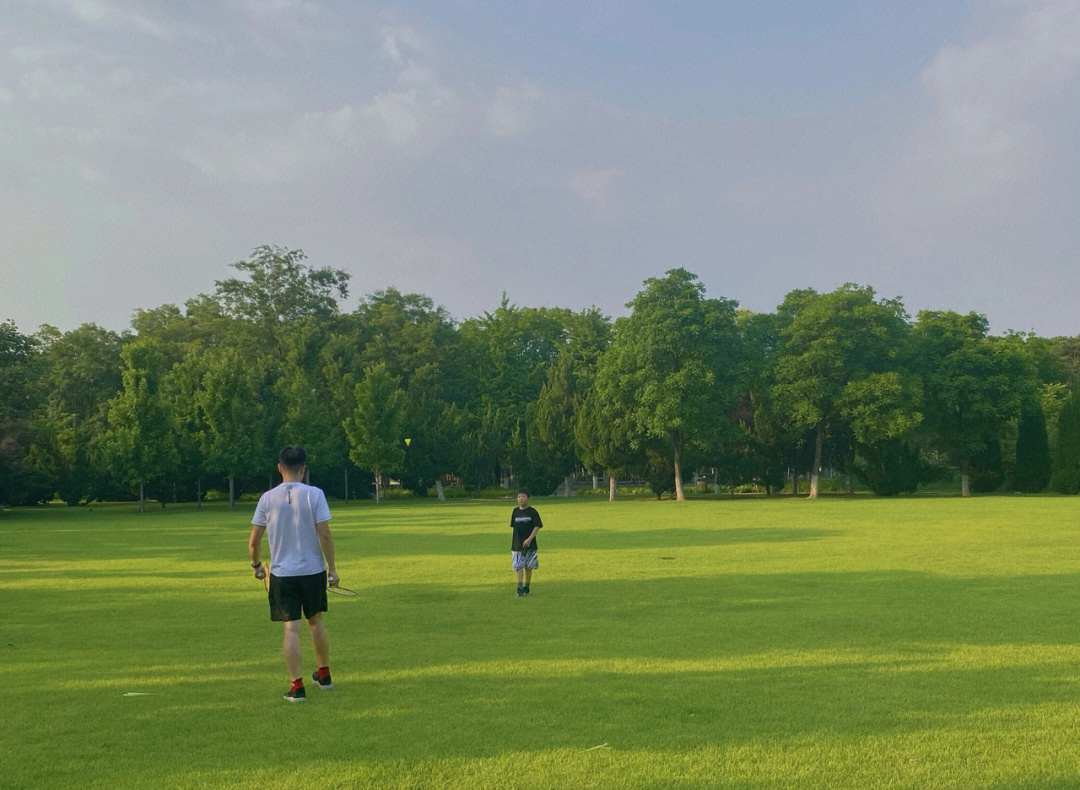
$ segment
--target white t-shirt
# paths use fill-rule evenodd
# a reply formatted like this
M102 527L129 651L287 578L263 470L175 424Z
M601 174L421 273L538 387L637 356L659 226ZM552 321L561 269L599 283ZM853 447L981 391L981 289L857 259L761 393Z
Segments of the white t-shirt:
M301 576L321 573L325 568L321 547L315 527L316 522L329 521L330 511L322 489L296 482L281 484L261 495L252 520L253 525L266 527L271 556L271 572L276 576Z

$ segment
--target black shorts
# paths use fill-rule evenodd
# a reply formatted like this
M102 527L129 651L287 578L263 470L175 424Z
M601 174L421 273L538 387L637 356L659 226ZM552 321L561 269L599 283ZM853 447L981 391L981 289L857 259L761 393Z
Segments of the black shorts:
M328 574L324 571L317 574L302 576L286 576L280 577L270 574L268 596L272 621L291 621L301 619L301 615L309 619L321 612L325 612L328 608L326 587Z

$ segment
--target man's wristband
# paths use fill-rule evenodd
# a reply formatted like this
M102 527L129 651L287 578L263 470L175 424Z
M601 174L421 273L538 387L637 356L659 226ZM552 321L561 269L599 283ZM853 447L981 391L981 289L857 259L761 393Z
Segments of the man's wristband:
M252 563L251 566L252 568L257 569L261 567L262 566L262 562L261 561L257 563Z

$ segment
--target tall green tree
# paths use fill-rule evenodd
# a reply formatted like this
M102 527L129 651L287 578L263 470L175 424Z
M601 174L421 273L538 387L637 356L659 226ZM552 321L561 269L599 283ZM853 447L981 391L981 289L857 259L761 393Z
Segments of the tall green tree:
M344 424L350 444L350 457L359 468L372 470L375 480L376 503L380 500L382 475L401 473L405 460L405 439L406 397L400 386L400 378L390 375L385 365L379 364L366 369L363 380L356 385L354 413Z
M207 356L201 347L192 347L186 356L174 365L165 381L166 396L170 402L178 463L177 478L186 492L185 498L189 497L193 486L196 501L201 507L203 481L209 471L203 452L207 428L201 406L203 379L205 375Z
M1056 450L1053 460L1053 471L1050 484L1051 488L1061 493L1072 494L1080 493L1080 387L1076 387L1062 407L1058 418Z
M1065 380L1069 385L1074 387L1080 384L1080 335L1075 336L1054 338L1050 342L1061 360L1064 370Z
M283 364L287 355L294 325L309 319L325 324L339 314L338 300L347 297L349 276L345 271L328 267L316 268L303 263L306 257L302 251L264 244L255 249L249 258L231 264L244 276L216 281L214 294L189 303L188 314L195 316L196 322L214 326L223 318L230 321L221 333L230 336L229 345L251 349L261 359ZM279 415L280 409L267 409L267 416Z
M734 463L766 489L767 496L783 488L792 452L792 445L801 432L792 430L790 425L778 411L773 388L776 364L783 341L779 331L780 325L776 315L740 310L737 315L742 353L737 378L740 391L739 405L732 414L732 420L738 424L743 436L735 443L731 456L745 456Z
M406 450L405 469L401 476L418 494L425 495L429 487L434 486L440 501L445 501L444 479L462 466L463 461L466 427L466 415L460 407L443 398L446 386L443 382L444 373L435 363L428 363L413 372L406 390L406 432L410 441Z
M230 278L216 282L216 297L227 315L271 327L275 327L306 316L330 316L338 311L337 299L347 297L349 276L344 270L308 267L302 263L306 257L302 250L293 250L271 245L263 245L255 249L249 259L234 262L232 266L248 278Z
M1061 383L1050 383L1042 385L1039 389L1037 397L1041 409L1044 415L1051 459L1055 458L1058 418L1063 406L1070 396L1070 390L1067 384Z
M643 469L643 452L634 449L631 422L614 401L605 399L598 388L593 387L587 393L575 417L574 436L584 466L589 470L606 474L609 479L609 501L615 501L617 490L617 478Z
M34 439L30 452L33 465L41 472L51 478L61 499L71 505L117 495L104 462L102 440L109 427L108 414L111 400L121 389L124 364L121 358L122 340L117 334L92 324L85 324L74 330L64 333L44 325L35 338L42 349L40 375L35 385L44 395L43 402L33 415Z
M911 448L910 443L923 419L921 379L903 369L872 374L847 383L839 398L838 411L855 450L862 460L860 465L851 455L843 460L849 473L847 485L851 494L851 475L856 474L870 485L876 493L891 495L915 490L924 471L917 452Z
M547 379L539 395L532 413L528 450L530 461L551 474L564 478L565 495L570 495L570 476L579 465L578 450L574 434L575 413L579 410L582 398L574 360L569 352L564 352L549 369Z
M464 363L454 325L448 314L428 297L418 294L403 294L392 287L364 297L353 315L360 338L359 366L364 369L383 362L391 376L400 377L402 388L407 388L414 373L422 368L440 370L439 383L444 388L439 395L453 402L463 402L467 389L460 370Z
M922 311L912 332L912 365L921 376L924 392L923 438L926 444L946 457L961 470L961 495L970 496L974 458L987 450L989 440L997 441L1005 422L1015 416L1035 377L1030 358L1017 350L1014 344L995 342L989 335L986 317L973 313L964 316L953 312Z
M704 287L693 274L681 268L669 270L664 278L651 278L628 306L632 309L631 315L616 322L614 338L596 376L602 399L615 403L634 427L634 437L639 446L650 439L662 442L672 463L676 498L683 501L683 456L692 445L701 448L714 445L718 430L737 394L734 378L738 359L738 332L735 321L735 301L704 298Z
M31 442L31 415L40 403L40 390L36 385L40 374L38 345L32 336L22 335L12 321L2 321L0 325L0 506L11 504L34 504L50 497L53 493L51 481L26 462Z
M810 498L816 498L825 440L830 431L840 435L850 432L843 409L845 390L872 375L889 371L899 353L908 318L899 300L877 299L872 288L848 283L825 295L808 290L790 292L778 309L779 331L783 341L774 370L774 400L794 430L814 430L814 458L811 474ZM849 444L843 456L847 462L853 461L853 451Z
M278 425L272 427L271 447L298 443L305 448L308 457L307 468L310 476L322 487L327 488L327 480L335 479L347 462L347 443L342 423L343 418L333 406L334 385L326 379L323 352L330 341L333 323L308 317L294 321L284 332L284 359L280 362L273 359L263 360L272 372L270 377L273 402L280 411Z
M578 321L570 310L558 308L524 308L511 304L505 295L495 311L465 322L458 328L465 362L464 379L470 384L466 406L484 426L483 435L494 440L471 448L478 467L493 467L500 483L524 471L528 464L527 436L530 424L529 411L533 409L546 380L548 369L568 345L573 345L574 332L587 322ZM480 458L481 447L489 447L490 457ZM577 334L583 338L588 334L583 330Z
M145 488L147 484L175 473L178 459L174 438L172 419L162 385L166 373L164 357L154 341L144 340L129 344L120 352L124 363L122 391L111 401L109 408L109 428L103 440L106 458L112 471L128 485L139 488L139 512L145 512Z
M1023 406L1018 427L1016 447L1016 461L1013 481L1016 490L1027 493L1034 493L1044 490L1049 483L1052 471L1052 466L1045 420L1041 406L1037 400L1031 398Z
M228 480L230 509L235 506L237 478L247 478L260 470L270 468L273 454L268 447L260 388L262 376L251 360L234 348L222 348L209 357L197 399L204 426L201 444L208 472L224 476Z

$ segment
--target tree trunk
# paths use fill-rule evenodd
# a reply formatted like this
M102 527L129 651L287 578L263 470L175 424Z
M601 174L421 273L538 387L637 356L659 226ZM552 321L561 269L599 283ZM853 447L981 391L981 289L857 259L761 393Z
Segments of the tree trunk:
M435 483L438 499L441 502L445 502L446 500L444 488L441 478L437 478Z
M674 469L675 477L676 501L685 501L685 496L681 476L681 446L677 441L674 445Z
M855 448L853 444L849 444L844 458L845 466L845 491L847 495L854 496L853 481L853 471L855 452Z
M815 456L812 474L809 498L812 499L817 498L818 494L819 477L821 469L823 442L823 427L820 423L817 428L815 443Z
M793 489L792 496L798 496L798 483L799 477L798 473L793 471L792 476L792 481Z
M229 505L230 509L233 509L235 504L235 498L234 475L229 474L228 478L229 486Z
M380 491L381 475L377 470L375 473L374 471L375 491L375 498L376 504L380 504Z
M197 507L201 507L201 478L197 478Z
M616 497L617 481L616 475L610 473L609 478L609 501L615 501Z
M347 503L349 498L348 479L348 469L349 468L345 467L344 472L344 498Z
M174 480L173 485L173 501L175 505L177 502L177 493L176 484Z
M144 483L140 482L139 487L139 500L138 513L145 513Z
M567 475L564 480L564 496L568 498L571 496L571 476Z
M963 497L971 497L970 482L970 461L966 458L961 461L961 472L962 494Z
M595 492L599 488L598 477L595 473L592 476L592 488Z

